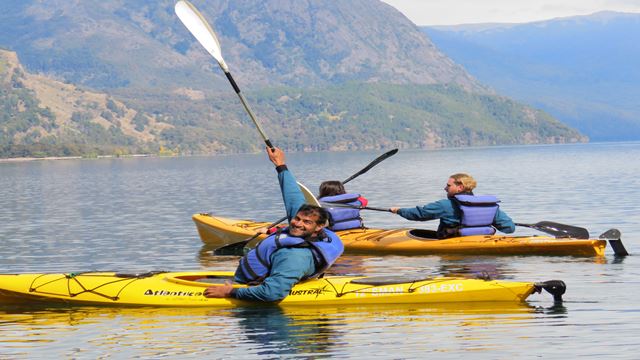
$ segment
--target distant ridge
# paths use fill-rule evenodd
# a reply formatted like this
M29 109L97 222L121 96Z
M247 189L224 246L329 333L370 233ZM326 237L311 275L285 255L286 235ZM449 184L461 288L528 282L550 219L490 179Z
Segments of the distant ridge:
M525 24L478 24L447 27L424 27L425 31L442 51L462 65L482 82L505 94L543 109L589 136L592 141L613 141L640 140L640 69L637 65L640 61L640 14L605 11L590 15L562 18Z

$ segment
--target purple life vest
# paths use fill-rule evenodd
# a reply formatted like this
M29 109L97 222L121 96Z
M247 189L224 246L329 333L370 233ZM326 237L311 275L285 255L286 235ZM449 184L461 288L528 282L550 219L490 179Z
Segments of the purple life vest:
M492 235L497 231L492 225L499 207L497 197L490 195L479 196L471 195L455 195L454 197L459 205L462 215L461 225L458 231L460 236L479 235Z
M329 213L329 229L335 231L357 228L362 228L363 224L359 209L354 209L335 207L336 208L329 207L327 209ZM356 207L362 206L362 203L358 199L361 194L340 194L342 195L328 196L320 198L319 201L327 203L335 203L344 204Z
M319 276L331 266L343 252L344 246L338 235L333 232L328 230L324 230L325 238L313 241L304 239L299 237L290 236L287 228L276 233L259 242L255 248L251 250L240 260L239 265L248 283L258 283L262 281L270 274L271 266L271 255L278 250L282 248L307 247L312 251L316 265L316 271L309 277L311 278Z

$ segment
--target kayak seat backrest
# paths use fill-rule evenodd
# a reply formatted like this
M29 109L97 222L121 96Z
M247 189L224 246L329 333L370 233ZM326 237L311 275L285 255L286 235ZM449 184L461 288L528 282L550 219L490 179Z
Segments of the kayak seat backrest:
M494 235L496 230L490 225L493 223L498 207L499 200L494 196L488 195L483 196L461 195L454 196L458 201L460 208L462 212L461 227L459 231L461 236L478 235Z
M352 229L358 228L362 228L362 221L359 219L354 219L352 220L337 222L333 223L329 228L333 231L338 231Z
M482 227L474 227L462 228L459 230L460 236L485 235L491 235L495 234L496 230L496 229L490 226L484 226Z
M327 210L329 211L330 219L332 223L336 223L351 219L360 218L360 212L358 209L354 209L336 208L329 207Z
M343 194L339 195L322 197L318 200L328 203L347 204L356 208L332 207L329 205L327 209L329 214L329 229L333 231L347 230L349 229L362 228L363 224L358 207L362 206L362 203L358 200L360 196L359 194Z

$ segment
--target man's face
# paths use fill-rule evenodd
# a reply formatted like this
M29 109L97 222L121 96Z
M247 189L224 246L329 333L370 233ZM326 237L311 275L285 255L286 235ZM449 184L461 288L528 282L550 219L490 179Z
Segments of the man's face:
M294 218L290 222L289 234L293 236L300 237L306 237L312 235L317 235L322 229L325 225L318 224L319 215L315 213L304 213L298 212Z
M444 189L447 193L447 197L452 197L457 194L462 192L464 190L464 186L462 185L457 185L454 178L449 178L447 182L447 184Z

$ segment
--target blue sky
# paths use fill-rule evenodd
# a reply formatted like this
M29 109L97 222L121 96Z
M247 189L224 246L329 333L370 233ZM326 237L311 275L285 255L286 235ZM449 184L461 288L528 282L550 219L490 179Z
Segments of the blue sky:
M605 10L640 13L640 0L489 0L382 0L400 11L417 25L448 25L491 22L510 23L519 23L550 19L554 18L581 15L586 15Z

